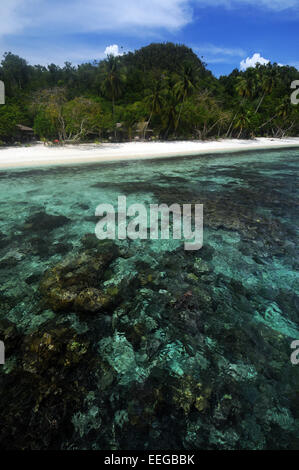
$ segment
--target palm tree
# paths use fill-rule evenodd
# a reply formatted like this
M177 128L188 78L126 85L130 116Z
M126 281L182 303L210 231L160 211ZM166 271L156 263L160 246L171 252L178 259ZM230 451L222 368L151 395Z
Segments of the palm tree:
M110 97L112 102L112 111L114 132L114 136L116 139L115 107L115 101L121 94L123 84L124 80L124 75L120 65L120 62L118 57L111 55L110 54L104 62L104 79L102 85L102 89L103 93Z
M178 80L174 86L174 92L176 97L180 100L181 104L178 117L175 124L175 133L177 129L180 121L181 115L182 110L185 99L189 96L198 88L199 76L199 72L200 72L199 68L190 63L186 63L182 66L180 75Z
M150 107L151 111L146 125L144 131L143 137L145 137L146 131L151 121L152 117L154 113L159 113L163 107L165 103L165 77L163 73L154 83L153 87L150 91L149 95L147 95L145 101Z
M277 114L276 115L281 121L281 123L277 122L276 121L276 125L278 129L276 133L276 136L284 137L284 136L287 132L289 130L294 126L295 122L291 120L293 110L291 102L289 96L285 96L282 100L280 104L276 109ZM285 129L279 126L283 125L290 126L286 128Z
M261 75L260 80L260 88L262 92L262 96L255 111L256 115L266 95L271 93L274 87L277 77L276 72L273 68L270 72L270 70L266 72L267 73Z
M238 94L244 99L247 97L248 98L252 96L252 84L248 78L247 79L244 75L242 76L238 76L236 80L237 80L237 82L235 88Z
M166 105L163 109L163 114L162 118L163 124L163 128L166 129L164 134L164 138L167 139L170 131L171 129L175 129L176 124L177 106L177 98L174 92L173 88L169 88L168 91L167 96Z
M244 110L237 118L234 128L239 129L240 131L237 138L239 139L245 127L250 124L250 111L246 111Z
M283 119L285 119L291 114L292 108L292 107L289 96L285 96L282 100L280 104L277 108L276 110L277 112L277 117L279 117Z

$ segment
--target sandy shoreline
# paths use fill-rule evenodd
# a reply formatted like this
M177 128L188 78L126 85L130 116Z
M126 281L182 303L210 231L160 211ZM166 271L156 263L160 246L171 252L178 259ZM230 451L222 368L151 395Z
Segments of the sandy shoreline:
M29 147L9 147L0 149L0 169L9 168L28 167L50 165L67 165L80 163L103 162L140 159L161 158L176 156L187 156L214 153L247 151L256 149L260 150L299 147L299 137L294 138L277 139L263 138L258 138L254 140L224 140L204 142L200 141L164 142L134 142L122 143L86 144L70 145L63 147L48 147L40 143L35 144Z

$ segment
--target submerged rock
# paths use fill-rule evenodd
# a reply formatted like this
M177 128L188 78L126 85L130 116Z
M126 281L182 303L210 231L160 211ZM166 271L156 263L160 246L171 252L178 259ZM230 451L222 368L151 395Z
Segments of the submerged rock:
M0 234L0 249L2 249L9 245L10 243L10 242L9 238L5 236L1 231Z
M166 177L167 171L141 177L136 187L136 167L129 181L115 182L110 166L106 188L112 187L120 193L139 192L141 201L146 188L153 196L152 202L204 203L206 235L204 247L197 253L184 251L183 245L169 248L157 241L123 241L119 249L113 241L100 242L92 233L79 240L85 228L75 237L70 224L64 226L59 240L36 223L18 235L12 225L6 236L11 242L7 253L1 253L1 259L11 253L24 253L26 257L15 258L19 263L5 265L1 273L0 306L0 336L7 344L7 363L0 371L0 447L6 449L77 449L138 450L299 449L299 368L292 365L290 344L298 335L298 306L294 226L297 219L291 174L280 183L262 171L264 163L260 157L256 163L220 167L196 164L196 159L170 162L176 173L186 177L186 182ZM86 171L91 179L99 171L100 180L105 169L92 166L77 172ZM74 252L57 263L67 249L66 240L72 243ZM37 293L37 277L54 261L55 265L45 273ZM49 228L64 221L48 219ZM72 180L75 171L58 169L65 171ZM71 213L78 208L74 198ZM157 164L148 162L147 171ZM188 176L189 163L193 169Z
M49 323L43 326L39 332L19 337L13 366L4 378L0 374L0 384L1 388L0 405L1 420L0 437L1 447L12 449L49 449L58 448L60 439L65 439L72 434L72 429L69 424L74 413L78 412L83 405L83 400L86 393L87 378L90 373L94 374L97 367L91 350L89 341L84 337L78 336L72 328ZM8 354L12 351L9 347Z
M39 212L32 215L27 218L24 225L24 230L28 230L36 232L43 231L51 231L55 229L63 226L69 223L70 219L62 215L55 215L49 214L45 212Z
M211 389L208 387L203 387L202 383L197 383L193 377L187 375L177 379L175 384L172 388L173 398L172 398L175 406L180 409L180 408L184 411L185 415L189 414L193 406L200 412L204 412L208 408L209 404L209 399L211 395Z
M40 291L47 305L55 311L66 311L70 310L95 313L102 310L112 304L119 291L111 289L107 291L100 285L105 273L105 271L118 254L118 250L115 244L111 242L97 242L98 248L84 251L75 256L69 256L45 273L40 285Z
M211 266L206 262L199 258L197 258L194 263L194 270L196 274L196 275L200 275L210 273L212 270Z
M74 307L76 311L80 311L89 312L93 313L104 309L110 305L113 300L113 295L109 295L98 289L94 288L86 288L77 295L74 300Z

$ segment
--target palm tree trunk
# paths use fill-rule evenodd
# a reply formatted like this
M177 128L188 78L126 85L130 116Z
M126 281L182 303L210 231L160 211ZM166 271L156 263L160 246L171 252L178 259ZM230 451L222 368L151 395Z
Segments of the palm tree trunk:
M115 142L116 140L116 131L115 114L115 103L114 92L112 92L112 113L113 121L114 137Z
M180 121L181 115L182 110L186 95L186 92L184 92L183 99L181 104L178 118L176 123L175 130L175 134L176 136L176 132Z
M261 129L262 128L272 121L278 116L276 115L274 116L266 122L262 124L259 128Z
M226 137L228 137L232 127L234 121L238 113L235 113L235 114L231 122L227 132L225 136Z
M153 113L153 108L152 110L146 125L145 126L143 133L143 138L144 140L146 136L146 132L150 123Z
M255 113L256 115L265 97L265 93L266 95L265 91L255 111Z

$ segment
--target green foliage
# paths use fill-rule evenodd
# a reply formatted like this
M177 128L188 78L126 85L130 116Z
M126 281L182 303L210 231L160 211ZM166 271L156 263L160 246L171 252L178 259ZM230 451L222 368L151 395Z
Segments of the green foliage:
M145 121L147 114L148 109L143 102L139 101L132 104L129 104L123 108L119 109L120 113L120 119L128 130L129 137L131 139L134 126L139 122Z
M84 140L98 138L132 139L140 122L145 123L142 138L150 135L154 138L216 138L220 137L247 138L255 136L282 137L286 135L299 135L299 106L290 105L291 82L299 79L299 71L293 67L274 64L260 65L245 71L233 70L230 75L216 79L192 50L184 45L169 43L155 43L118 57L110 56L100 62L96 61L75 66L67 61L62 68L52 63L47 68L39 65L31 66L23 59L9 52L5 54L0 67L0 79L5 82L8 105L0 108L0 138L4 141L11 141L16 134L15 124L26 124L32 127L39 138L69 140ZM151 128L151 134L146 132Z
M0 139L4 141L11 141L17 134L17 130L16 125L20 123L25 118L20 108L15 104L0 105Z
M21 90L25 88L29 80L30 72L29 74L30 68L25 60L16 55L15 55L10 52L4 54L4 57L1 63L1 78L6 85L6 95L10 97L17 93Z
M33 128L36 134L40 136L41 139L45 138L48 139L54 139L57 135L57 128L54 123L46 109L41 109L35 117L34 121L34 125Z
M76 140L84 138L89 134L100 134L101 125L101 108L99 104L88 99L79 97L66 103L63 108L62 113L62 118L64 122L65 130L65 135L70 139Z
M179 45L168 42L166 43L154 43L140 49L133 53L131 52L125 55L122 60L125 65L130 68L140 70L145 74L154 70L163 71L167 70L169 74L178 72L184 62L187 62L195 67L199 68L200 78L208 76L211 76L211 72L206 70L205 66L195 53L189 48L183 45Z

